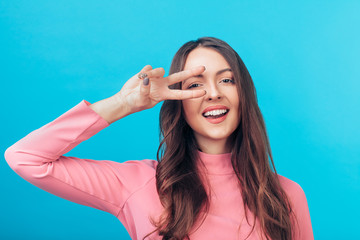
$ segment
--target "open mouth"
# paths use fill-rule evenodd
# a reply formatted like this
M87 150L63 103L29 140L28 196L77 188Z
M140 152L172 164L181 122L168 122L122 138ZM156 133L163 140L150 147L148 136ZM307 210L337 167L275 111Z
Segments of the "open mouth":
M214 110L208 111L202 114L205 118L207 118L214 119L219 118L225 115L229 112L229 109L218 109Z

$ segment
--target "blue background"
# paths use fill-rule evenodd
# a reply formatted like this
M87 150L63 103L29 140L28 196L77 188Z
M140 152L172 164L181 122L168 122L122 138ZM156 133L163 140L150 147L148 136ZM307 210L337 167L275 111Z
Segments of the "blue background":
M360 157L360 115L359 111L360 47L360 1L214 1L33 1L0 1L0 70L1 89L0 148L1 152L30 132L51 121L84 99L93 103L117 93L127 80L147 64L157 67L164 67L167 73L173 56L182 43L204 36L215 36L228 42L240 55L248 68L257 88L259 104L265 119L276 166L279 173L299 183L306 193L311 216L315 239L351 239L358 236ZM130 239L120 222L110 214L61 199L31 185L16 175L8 166L3 157L0 163L1 204L0 239L11 239ZM158 107L123 118L66 154L83 158L120 161L149 158L155 159L158 142Z

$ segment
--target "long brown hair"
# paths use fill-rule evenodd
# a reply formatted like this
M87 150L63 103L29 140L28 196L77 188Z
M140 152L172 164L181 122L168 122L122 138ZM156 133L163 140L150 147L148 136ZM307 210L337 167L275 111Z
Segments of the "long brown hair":
M274 164L263 118L258 106L256 92L252 79L245 65L237 53L225 42L219 39L211 37L204 37L194 41L190 41L184 44L175 55L172 62L169 74L175 73L183 70L188 54L197 47L201 47L214 49L224 57L232 69L239 96L239 113L240 121L239 125L232 135L232 166L238 179L245 209L247 208L255 215L252 231L254 230L256 218L260 220L260 227L267 239L292 239L293 228L291 218L292 212L289 201L279 182ZM159 235L164 239L180 240L189 238L190 231L197 221L204 220L209 206L209 200L204 186L196 169L197 152L198 146L192 130L185 120L181 101L171 100L166 100L161 107L160 116L160 133L162 139L158 150L157 157L159 163L156 172L156 184L159 197L164 209L160 219L153 222ZM170 88L181 89L181 83L177 83Z

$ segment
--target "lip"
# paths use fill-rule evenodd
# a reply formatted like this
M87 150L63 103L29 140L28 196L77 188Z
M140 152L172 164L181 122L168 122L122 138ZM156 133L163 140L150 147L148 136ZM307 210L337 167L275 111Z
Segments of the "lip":
M212 119L214 118L205 118L207 121L213 124L217 124L223 122L226 118L228 114L223 115L222 117L216 118Z
M216 118L206 118L205 116L205 119L209 122L213 124L217 124L223 122L226 118L227 117L229 110L229 108L223 105L213 105L215 106L210 106L204 109L202 114L204 117L204 113L208 112L209 111L215 110L219 110L223 109L228 110L228 112L224 115L222 117Z
M203 114L209 111L216 110L224 109L229 110L229 108L223 105L213 105L215 106L210 106L204 109L202 113Z

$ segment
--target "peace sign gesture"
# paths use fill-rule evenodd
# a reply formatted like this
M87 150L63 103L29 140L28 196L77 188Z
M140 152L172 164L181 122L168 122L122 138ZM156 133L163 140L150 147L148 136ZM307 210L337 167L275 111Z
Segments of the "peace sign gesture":
M118 97L123 99L124 102L132 109L131 112L135 112L150 108L151 108L161 101L168 100L181 100L200 97L205 94L205 90L177 90L169 89L169 86L200 74L205 71L205 67L201 66L191 69L183 71L164 77L165 72L163 68L152 69L151 65L147 65L139 72L148 75L143 79L139 79L139 73L135 75L126 82L119 93L117 93Z
M146 65L140 72L129 79L118 93L107 99L103 100L91 105L90 107L104 118L110 123L111 123L127 115L140 111L154 107L158 103L165 100L181 100L205 96L205 90L188 90L170 89L169 86L200 74L205 71L205 66L199 66L192 69L182 71L170 75L166 77L164 77L165 72L163 68L152 69L151 65ZM139 73L147 75L143 79L139 77Z

